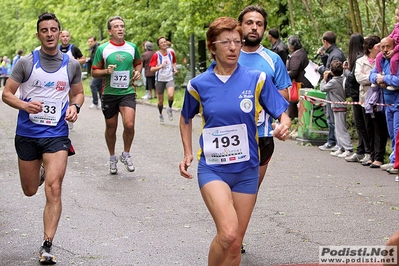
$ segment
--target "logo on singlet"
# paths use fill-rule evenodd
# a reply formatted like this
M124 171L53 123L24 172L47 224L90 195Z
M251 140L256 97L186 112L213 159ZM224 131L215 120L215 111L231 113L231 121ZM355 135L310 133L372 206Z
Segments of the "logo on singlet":
M67 86L67 83L64 81L57 81L56 88L57 91L64 91L66 86Z
M40 80L34 80L32 84L33 87L37 87L38 88L42 87L41 82Z
M251 112L253 108L253 104L251 100L249 99L243 99L240 104L240 107L243 112L247 113Z
M45 83L44 87L54 87L55 83L54 81L50 81L46 83Z
M116 61L122 62L126 60L127 59L127 55L123 54L121 54L117 53L115 56Z

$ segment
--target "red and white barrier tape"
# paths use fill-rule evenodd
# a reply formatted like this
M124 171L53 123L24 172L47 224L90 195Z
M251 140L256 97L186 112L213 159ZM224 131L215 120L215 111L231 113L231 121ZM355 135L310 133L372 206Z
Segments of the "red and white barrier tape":
M365 103L361 102L350 102L346 101L342 102L335 102L320 98L311 96L303 95L300 96L300 97L310 102L314 105L323 106L327 103L333 104L337 104L354 105L361 105ZM395 104L389 104L377 103L374 105L383 106L395 106Z

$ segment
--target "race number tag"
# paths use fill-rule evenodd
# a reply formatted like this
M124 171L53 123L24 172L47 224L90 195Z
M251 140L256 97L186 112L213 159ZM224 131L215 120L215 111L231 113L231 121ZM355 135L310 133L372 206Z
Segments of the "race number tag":
M33 99L33 101L36 101L43 102L43 108L42 112L35 114L29 114L29 117L32 122L36 124L51 126L56 126L61 116L62 103L62 99L53 99L44 98L40 99Z
M129 87L130 79L130 71L126 70L128 71L113 71L115 72L111 74L111 78L110 83L111 87L116 88L127 88Z
M170 61L169 60L165 60L166 64L164 67L158 70L159 75L165 76L169 75L172 71L172 65Z
M226 164L237 163L250 160L250 157L248 140L247 129L246 124L239 124L235 125L219 127L207 128L203 130L203 136L204 154L207 165L218 164Z

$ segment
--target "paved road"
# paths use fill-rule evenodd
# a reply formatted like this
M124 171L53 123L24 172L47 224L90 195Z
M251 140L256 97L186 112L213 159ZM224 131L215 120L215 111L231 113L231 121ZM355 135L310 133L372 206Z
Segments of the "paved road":
M120 162L118 176L108 175L107 151L103 135L104 123L101 111L88 109L91 98L87 98L79 119L70 135L77 153L70 158L63 188L63 211L54 244L54 252L58 257L58 265L185 265L206 265L208 246L215 232L212 220L202 200L195 180L186 180L179 176L178 165L182 157L182 150L178 126L178 112L175 112L175 120L159 125L156 107L143 104L138 104L136 132L132 153L136 169L134 173L125 172ZM319 245L383 245L388 237L398 229L398 185L392 176L378 169L373 169L332 157L326 152L319 151L317 147L298 145L293 139L285 142L277 141L275 154L270 164L267 176L261 188L245 241L247 253L243 255L242 266L317 263ZM42 236L42 212L45 200L42 186L34 197L28 198L23 195L19 182L16 156L13 143L17 111L10 108L0 101L0 247L0 265L37 265L37 254ZM201 120L197 117L194 121L194 137L199 135ZM122 152L121 131L118 131L117 152ZM190 170L194 175L197 167L195 162ZM197 136L194 143L197 147Z

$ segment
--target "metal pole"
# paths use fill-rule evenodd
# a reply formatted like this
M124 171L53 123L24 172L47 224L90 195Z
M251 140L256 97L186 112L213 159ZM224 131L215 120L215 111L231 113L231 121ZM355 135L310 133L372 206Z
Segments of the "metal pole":
M194 34L191 34L190 37L190 66L191 78L194 78L196 73L195 68L196 63L195 62L195 41Z

